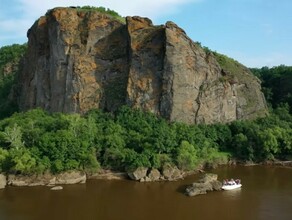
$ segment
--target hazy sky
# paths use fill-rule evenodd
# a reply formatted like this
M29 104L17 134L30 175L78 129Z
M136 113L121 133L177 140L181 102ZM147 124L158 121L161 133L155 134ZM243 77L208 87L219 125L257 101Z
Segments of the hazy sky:
M149 17L155 24L163 24L169 20L174 22L184 29L191 39L201 42L201 44L235 59L249 67L275 66L282 64L292 66L292 0L148 0L144 1L140 0L48 0L0 0L0 47L17 43L23 43L27 41L26 34L27 31L36 19L45 14L47 10L59 6L81 6L85 5L98 6L103 6L114 10L123 16L132 15L136 15Z

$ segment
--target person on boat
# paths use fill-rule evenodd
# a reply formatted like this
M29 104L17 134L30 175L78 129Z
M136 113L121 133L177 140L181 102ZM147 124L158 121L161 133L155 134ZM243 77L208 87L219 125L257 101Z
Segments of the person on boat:
M231 186L232 185L236 184L236 183L232 178L230 181Z

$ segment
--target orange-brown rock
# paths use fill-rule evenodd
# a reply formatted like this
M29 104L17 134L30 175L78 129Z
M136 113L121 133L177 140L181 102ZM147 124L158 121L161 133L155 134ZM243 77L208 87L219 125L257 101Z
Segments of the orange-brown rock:
M189 123L204 123L229 122L238 119L245 119L257 117L266 113L266 105L257 79L250 74L248 70L244 71L245 77L235 77L231 80L224 80L226 73L218 63L212 53L207 53L190 39L181 28L171 22L167 22L166 25L156 26L147 18L136 17L127 17L125 24L107 15L98 12L79 10L75 8L56 8L51 10L37 21L28 32L29 44L29 49L20 78L21 89L19 101L20 109L25 110L40 107L52 112L76 112L83 113L93 108L98 108L109 111L113 111L125 104L155 113L173 121L179 121Z

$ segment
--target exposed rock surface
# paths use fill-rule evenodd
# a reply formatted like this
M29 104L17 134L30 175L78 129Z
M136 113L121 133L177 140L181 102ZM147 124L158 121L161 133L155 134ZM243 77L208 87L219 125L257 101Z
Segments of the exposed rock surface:
M70 184L85 183L86 181L86 174L82 172L76 171L73 171L69 172L65 172L57 175L56 178L56 183L54 184Z
M6 180L6 176L2 174L0 174L0 189L2 189L6 187L7 181Z
M154 26L149 19L138 17L127 17L126 25L109 16L98 12L79 10L75 8L56 8L51 10L44 16L37 20L28 32L29 43L29 49L20 78L20 92L19 105L22 110L40 107L52 112L76 112L83 113L92 108L99 108L104 110L113 111L123 104L149 111L173 121L179 121L187 123L204 123L229 122L238 119L249 119L266 114L266 106L264 98L260 90L260 85L257 79L246 69L241 73L235 74L231 81L227 76L227 70L223 69L216 60L213 53L207 53L199 46L189 39L183 30L170 21L161 26Z
M28 176L18 175L8 175L8 180L7 184L13 186L32 186L45 185L66 184L70 184L85 183L86 181L86 176L84 173L76 171L71 171L73 172L66 172L56 175L49 174L39 175Z
M142 167L140 167L130 172L128 172L128 176L133 180L140 180L146 177L148 168Z
M140 167L130 172L128 172L128 177L129 175L130 179L142 182L164 181L173 181L181 179L183 179L184 175L184 173L175 166L167 165L165 165L162 169L161 173L159 170L155 169L150 169L142 167Z
M151 182L152 181L159 181L161 177L161 175L159 171L160 170L155 169L151 169L151 170L148 175L148 176Z
M162 174L165 179L171 181L181 179L183 179L184 174L182 174L184 173L175 166L174 166L167 165L163 166Z
M198 195L205 194L209 191L217 190L215 191L221 190L222 184L221 182L217 180L217 175L215 174L205 174L199 181L194 183L186 188L186 191L185 191L188 196L194 196Z
M8 175L8 179L7 184L13 186L30 186L49 185L55 185L56 179L57 178L49 174L43 175L26 176L18 175L14 175L10 174L12 175Z
M128 179L128 174L124 172L116 172L109 170L101 170L100 172L96 173L89 174L87 175L87 179L102 179L113 180L117 180Z

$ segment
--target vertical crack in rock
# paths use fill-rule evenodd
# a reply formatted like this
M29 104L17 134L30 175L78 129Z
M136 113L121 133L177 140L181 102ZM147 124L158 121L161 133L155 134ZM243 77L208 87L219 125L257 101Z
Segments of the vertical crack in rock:
M127 17L127 28L129 36L130 53L129 76L127 90L127 102L133 107L140 107L145 110L158 114L160 114L160 105L161 91L164 50L164 29L160 26L153 26L152 22L147 18L133 17Z

